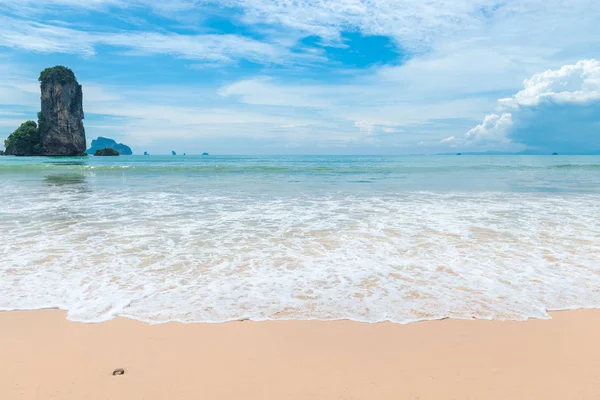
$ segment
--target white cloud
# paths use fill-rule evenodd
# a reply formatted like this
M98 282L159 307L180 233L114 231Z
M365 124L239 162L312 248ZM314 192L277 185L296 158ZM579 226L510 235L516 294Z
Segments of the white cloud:
M129 1L125 0L88 0L84 1L78 0L0 0L0 4L15 11L25 7L35 7L38 11L42 11L43 8L66 7L74 8L95 9L111 6L123 6Z
M259 41L242 36L227 34L220 35L214 34L180 35L182 34L135 31L117 32L105 32L85 31L59 26L19 20L8 17L0 17L0 46L15 48L44 53L57 53L78 54L88 57L96 55L96 46L106 45L130 51L130 55L143 55L166 54L181 58L222 64L233 63L240 59L245 59L262 64L272 64L309 63L323 59L316 53L291 52L278 44Z
M422 85L427 85L438 76L438 70L430 74L415 76L411 85L401 81L393 81L382 79L379 75L355 78L348 82L334 83L318 83L311 81L288 83L283 80L264 77L234 82L219 89L218 93L225 98L231 98L253 107L270 109L274 107L291 114L307 112L338 125L346 121L367 136L386 135L389 142L409 142L416 134L426 135L430 133L424 126L437 124L440 120L451 120L455 118L475 118L494 103L476 96L449 100L427 90L420 89ZM405 131L410 128L411 134Z
M324 108L331 107L336 100L327 85L313 84L297 85L291 84L283 85L279 84L269 77L260 77L251 79L241 80L225 86L219 89L218 93L224 97L235 97L247 104L277 106L320 108Z
M441 35L451 35L484 27L490 19L512 17L519 14L541 14L551 8L557 13L574 8L560 0L552 1L530 0L516 3L493 0L432 0L428 1L416 0L327 0L301 0L216 0L212 3L244 9L244 20L250 23L269 23L307 34L317 35L327 40L336 41L342 31L359 31L366 35L382 35L392 37L406 48L421 48L439 40ZM588 0L580 2L594 8L595 2Z
M488 37L497 39L491 43L497 45L509 39L515 44L527 46L528 42L540 48L540 42L551 33L553 38L576 42L581 39L573 34L578 30L589 33L591 24L598 21L600 3L594 0L579 0L568 2L561 0L526 0L522 1L474 0L239 0L75 0L0 0L2 4L14 12L25 9L29 11L18 15L34 15L46 12L58 12L68 9L108 11L118 8L131 10L136 9L147 9L176 20L196 17L197 21L214 12L226 14L229 19L240 21L261 31L269 33L271 41L314 35L338 44L342 32L360 32L366 35L381 35L390 37L406 49L419 51L436 47L445 38L467 37L478 40ZM568 28L571 35L562 34L563 28Z
M278 64L286 64L292 61L296 62L314 60L319 58L309 54L291 54L285 49L273 44L262 42L236 35L218 35L212 34L187 36L175 34L141 33L127 33L123 34L97 35L95 38L98 43L127 48L142 54L171 54L193 60L204 60L225 63L230 63L241 58L263 64L273 63Z
M227 6L243 11L241 18L245 23L261 25L268 24L280 27L277 33L294 32L301 36L315 35L331 42L338 41L342 32L360 32L366 35L381 35L391 37L404 48L413 51L435 48L439 43L452 38L467 37L471 40L491 39L489 45L496 45L510 41L518 46L540 47L542 40L547 47L549 33L560 42L567 40L574 42L582 39L573 34L578 30L589 35L600 11L600 3L594 0L531 0L517 1L479 0L299 0L205 0L201 4L215 4L219 7ZM567 30L572 34L564 36L563 29ZM198 4L194 0L188 2Z
M25 50L46 53L71 53L80 54L86 56L91 56L95 54L93 40L89 34L62 27L36 23L0 16L0 46L23 49Z
M437 0L425 3L419 0L391 1L371 1L349 0L333 1L311 0L302 1L284 0L224 0L225 4L244 8L246 20L252 22L265 22L282 26L335 41L343 30L351 31L359 30L368 35L386 35L404 41L407 47L430 41L436 33L456 29L461 26L467 26L480 23L481 17L476 12L479 8L492 5L492 1L486 0L472 1L450 0Z
M362 120L354 122L354 126L358 128L361 132L365 133L367 136L371 136L374 134L377 123L373 121L369 121Z
M588 104L598 95L594 87L594 65L578 66L577 59L595 56L600 45L600 2L589 0L526 0L522 1L472 0L187 0L0 0L7 11L0 19L0 46L43 53L73 54L91 58L107 46L125 62L130 55L170 55L205 68L200 74L208 80L220 71L206 67L226 67L233 75L236 62L243 59L265 64L309 67L278 75L278 70L263 70L258 77L240 79L218 89L216 84L196 88L188 81L170 90L153 87L160 96L144 91L123 90L122 108L115 99L100 103L100 97L114 94L92 92L97 89L86 83L86 113L94 109L128 121L123 128L157 138L173 125L181 136L236 134L246 137L284 137L292 143L302 142L301 134L318 144L386 135L387 145L424 143L424 147L471 142L473 146L502 145L508 140L516 141L515 130L531 121L534 105L548 109L547 103ZM403 49L411 51L405 64L355 71L332 71L321 52L297 51L298 39L308 35L320 36L325 43L340 46L340 34L348 31L388 36ZM150 22L141 23L132 30L119 30L93 21L104 20L84 17L101 11L112 17L127 16L142 18L151 11L173 20L158 29ZM221 15L256 35L214 35L201 23L207 15ZM0 101L20 103L35 96L11 84L0 85ZM172 93L182 93L189 99L191 89L210 94L181 104ZM312 75L314 80L307 80L305 73L317 64L330 70L328 75ZM478 126L481 116L494 109L497 98L515 93ZM441 143L441 133L456 140ZM162 104L142 97L160 98ZM522 78L532 76L522 87ZM166 113L160 120L161 106ZM123 29L134 28L124 22ZM533 74L550 67L546 73ZM4 94L10 89L10 101Z
M568 103L585 103L600 99L600 62L590 58L590 60L581 60L571 65L565 65L557 70L548 70L544 72L535 74L531 78L524 80L524 89L507 99L500 99L499 103L502 108L517 109L521 106L529 107L538 105L543 102Z
M562 148L578 152L600 150L600 66L600 62L593 59L579 61L574 64L565 65L558 69L537 73L523 83L524 88L511 97L500 99L497 104L500 114L495 113L485 116L482 123L469 130L465 135L465 141L502 142L507 143L511 141L525 144L535 149Z
M500 115L494 114L488 115L484 118L483 122L470 130L465 135L467 140L483 141L490 142L508 142L507 135L513 123L512 120L512 115L509 113L504 113Z
M188 14L201 14L205 7L212 6L221 9L227 8L243 12L239 16L245 23L260 25L270 24L304 34L317 35L327 40L336 41L341 30L353 31L359 30L369 35L387 35L405 41L408 46L413 46L431 41L440 32L449 32L483 24L487 18L485 12L492 12L497 4L497 0L433 0L426 2L419 0L326 0L186 0L171 0L166 2L158 0L0 0L0 3L17 13L23 9L35 12L59 10L62 8L104 10L114 7L126 8L145 7L167 16L180 17L173 13L184 11Z

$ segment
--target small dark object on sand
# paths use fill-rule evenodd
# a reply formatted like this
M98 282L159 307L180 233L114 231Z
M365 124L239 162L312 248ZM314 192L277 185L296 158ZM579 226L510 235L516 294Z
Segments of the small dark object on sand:
M120 368L116 369L112 372L113 377L114 376L119 375L123 375L125 373L124 369Z

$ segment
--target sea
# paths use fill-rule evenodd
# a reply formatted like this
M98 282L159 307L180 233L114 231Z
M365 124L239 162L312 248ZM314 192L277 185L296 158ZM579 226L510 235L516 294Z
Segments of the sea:
M72 321L101 322L120 316L157 324L170 321L215 323L236 320L352 320L372 323L384 321L399 323L446 318L514 320L549 317L548 311L600 307L600 156L212 156L134 156L71 158L0 157L0 310L64 309Z

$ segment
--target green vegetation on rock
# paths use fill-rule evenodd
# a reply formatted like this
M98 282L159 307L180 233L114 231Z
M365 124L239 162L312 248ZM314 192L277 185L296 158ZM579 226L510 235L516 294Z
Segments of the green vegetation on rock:
M102 149L97 149L95 153L94 152L94 156L119 156L119 152L111 148L106 148Z
M41 86L44 86L51 83L66 84L72 82L77 82L76 78L72 70L66 67L62 66L57 66L50 68L48 68L41 72L39 79Z
M42 150L40 142L38 127L36 122L31 120L24 123L11 134L9 136L5 141L5 146L6 150L5 154L10 155L31 155L40 154Z

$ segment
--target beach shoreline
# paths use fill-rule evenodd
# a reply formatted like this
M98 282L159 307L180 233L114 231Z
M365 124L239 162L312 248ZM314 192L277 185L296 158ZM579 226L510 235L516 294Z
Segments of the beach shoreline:
M63 310L0 312L0 398L6 399L278 399L600 399L600 347L596 344L600 329L600 310L579 310L552 312L552 320L506 321L462 320L450 319L420 322L404 325L389 323L372 324L349 321L302 321L234 322L218 324L195 323L191 324L173 323L154 325L123 318L96 324L69 322ZM111 375L116 368L125 368L122 376Z

